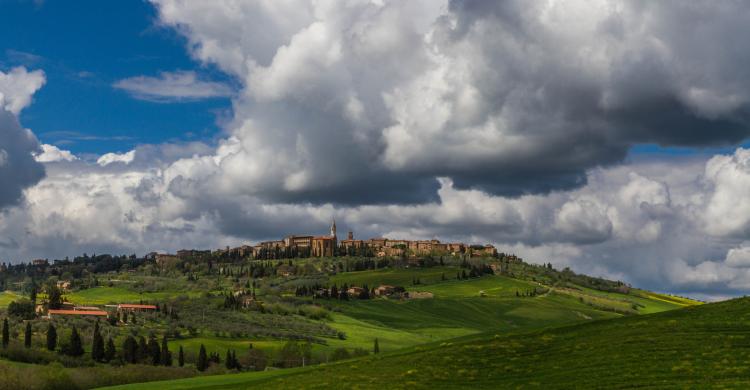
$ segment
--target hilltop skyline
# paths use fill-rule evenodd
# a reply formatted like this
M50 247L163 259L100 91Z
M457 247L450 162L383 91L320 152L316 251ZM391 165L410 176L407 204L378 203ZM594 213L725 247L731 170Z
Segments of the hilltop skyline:
M74 10L61 3L12 1L2 5L0 64L0 260L14 262L108 252L114 254L206 248L272 240L296 232L326 231L331 218L363 237L438 238L447 242L488 243L530 261L627 282L646 288L705 299L744 295L750 290L750 54L750 9L733 2L484 2L480 1L210 2L155 0L148 2L109 4L83 2Z

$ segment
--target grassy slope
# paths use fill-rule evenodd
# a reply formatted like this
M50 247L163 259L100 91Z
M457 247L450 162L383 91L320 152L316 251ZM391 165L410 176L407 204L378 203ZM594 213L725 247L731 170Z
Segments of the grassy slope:
M381 350L388 351L423 343L491 330L509 331L562 325L592 319L610 318L618 315L596 310L570 297L553 293L545 296L520 298L515 295L516 290L522 291L535 288L535 284L499 276L487 276L483 278L463 281L449 281L408 287L413 290L434 292L434 298L406 300L377 299L368 301L352 300L348 302L327 301L341 311L334 315L331 326L346 333L348 340L330 340L329 345L371 349L374 338L378 337ZM411 283L412 277L418 277L425 283L425 274L413 269L406 277L387 271L380 270L345 274L350 278L338 280L350 284L359 284L364 280L395 284L394 279L404 279ZM432 270L430 274L438 282L442 272ZM487 297L479 297L479 291L486 291Z
M577 299L582 294L590 301L589 297L598 297L600 305L629 308L634 301L643 306L637 311L644 314L684 307L685 302L668 302L662 299L646 298L645 294L627 295L582 289L579 295L562 294L555 292L535 297L516 297L516 291L524 292L539 287L536 283L499 276L487 276L482 278L460 281L456 280L440 281L441 274L445 273L448 278L456 273L456 267L436 267L425 269L409 269L402 273L386 270L363 271L337 275L333 281L339 284L371 285L385 284L406 285L410 291L426 291L434 293L434 298L403 301L378 299L370 301L353 300L347 303L331 302L342 311L334 316L333 327L345 332L350 337L344 342L331 341L332 344L370 348L375 337L379 337L381 349L386 351L427 342L491 330L505 332L563 325L593 319L612 318L620 315L595 309ZM423 284L415 286L410 285L414 278L419 278ZM480 297L481 290L487 297Z
M451 280L459 269L454 267L391 269L344 273L334 276L331 281L338 284L360 285L367 284L373 287L382 284L404 285L411 291L428 291L434 293L435 298L403 301L379 299L370 301L352 300L348 302L326 301L340 310L333 313L329 325L346 333L346 340L328 339L326 345L314 345L313 352L327 354L338 347L371 349L374 338L379 338L381 351L387 352L427 343L491 330L502 334L570 324L595 319L620 317L616 314L597 310L580 302L576 296L554 292L536 297L516 297L516 293L534 289L539 284L500 276L491 276L463 281ZM98 304L160 299L187 293L183 290L140 294L123 286L95 288L68 294L70 300L79 304ZM202 336L203 337L170 341L170 347L174 352L182 345L190 357L196 354L200 344L205 344L209 351L222 353L231 348L243 354L251 341L255 347L270 351L280 348L284 341L234 339ZM638 296L615 294L582 289L584 294L601 296L605 304L618 305L622 299L637 300L645 306L640 313L674 309L686 303L676 298L644 292ZM0 295L0 303L18 298L5 292ZM421 285L410 285L416 277L421 281ZM443 273L448 280L441 281ZM484 292L485 297L480 297L480 291ZM199 294L191 291L186 294Z
M422 283L435 283L440 281L443 273L447 279L455 278L457 270L459 273L461 269L457 267L444 266L442 267L418 268L399 268L372 270L355 272L341 273L331 277L329 281L338 285L344 284L361 286L366 284L370 287L376 287L381 284L386 284L404 286L410 286L415 278L419 278Z
M25 298L25 297L14 292L10 291L2 291L4 292L0 292L0 308L5 308L13 301L15 301L20 299Z
M64 295L66 299L76 304L94 304L99 305L113 303L136 303L140 301L153 301L167 299L179 295L193 295L198 294L193 292L187 293L178 291L174 292L154 292L140 293L121 287L96 287L94 288L82 290Z
M434 293L436 298L404 301L379 299L368 301L352 300L348 302L327 301L341 310L333 314L333 320L330 325L347 333L347 340L328 340L329 346L317 346L313 349L326 349L341 346L349 348L359 347L370 349L374 338L378 337L382 351L410 352L426 347L417 345L433 342L433 346L440 345L439 341L454 337L471 335L490 330L495 334L505 335L599 319L621 317L616 314L597 310L580 302L577 297L553 292L535 297L516 297L515 292L528 290L538 286L534 283L498 276L462 281L447 281L438 283L441 272L431 272L436 281L424 285L410 286L409 290L428 291ZM366 282L397 284L399 279L410 283L413 277L420 277L425 284L425 275L416 269L405 276L382 270L339 275L338 283L359 284ZM582 293L601 297L605 303L619 302L624 299L636 300L644 305L640 312L667 310L682 307L684 303L672 303L635 296L601 292L583 289ZM232 388L245 380L246 374L228 376L197 378L185 382L187 387L202 383L212 386L221 384ZM234 341L232 345L223 345L221 340L195 339L188 348L194 349L200 341L211 347L231 347L241 351L244 342ZM296 372L286 370L271 373L251 374L252 378L269 378ZM179 389L180 381L169 385ZM480 297L479 291L484 291L486 297ZM174 341L177 345L186 341Z
M186 389L284 388L387 388L494 388L534 387L543 388L624 388L643 387L676 388L714 387L747 388L750 384L750 299L744 298L726 302L699 306L645 316L637 316L511 335L488 333L449 343L434 343L393 353L318 367L267 373L194 378L164 383L163 388ZM130 389L157 388L163 384L151 383L124 387Z

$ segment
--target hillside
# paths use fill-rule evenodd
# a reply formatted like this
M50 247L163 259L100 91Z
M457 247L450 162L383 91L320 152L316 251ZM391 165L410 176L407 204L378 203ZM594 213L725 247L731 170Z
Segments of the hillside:
M525 387L552 388L633 388L637 387L666 388L691 388L711 385L724 388L748 388L750 382L750 299L743 298L725 302L710 304L643 316L621 318L517 334L486 333L450 342L434 343L397 352L304 369L200 378L118 387L122 389L170 388L175 389L293 388L327 389L336 388L505 388Z
M0 276L6 285L16 288L0 294L0 318L8 318L9 347L0 349L0 373L5 384L22 383L30 389L64 386L73 389L193 377L213 381L217 374L237 374L230 379L244 381L248 372L254 372L253 379L283 375L299 365L311 367L374 354L375 344L382 355L411 351L482 334L509 335L683 308L700 302L632 288L622 282L576 274L568 269L557 270L549 265L532 265L515 258L438 258L410 264L399 259L340 258L302 259L283 261L241 260L218 264L209 259L181 260L166 264L122 257L108 268L101 269L108 259L94 259L82 264L55 265L55 269L31 268L37 280L46 281L35 297L43 303L50 298L48 292L59 292L57 275L81 273L61 295L72 305L110 309L106 321L74 315L49 319L35 314L28 292L39 288L26 274L29 270L19 266ZM93 359L96 328L112 347L110 357ZM153 311L133 313L117 311L117 303L153 303ZM72 355L66 346L72 339L73 327L82 335L83 354ZM59 339L52 349L47 346L48 325L55 325ZM201 347L211 359L207 365L198 366ZM393 291L379 295L375 288L388 288ZM229 353L238 361L227 365ZM180 350L184 366L177 367Z

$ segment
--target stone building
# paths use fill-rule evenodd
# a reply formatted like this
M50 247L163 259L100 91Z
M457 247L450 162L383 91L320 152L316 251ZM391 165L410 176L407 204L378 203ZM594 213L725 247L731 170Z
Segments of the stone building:
M364 240L355 240L354 237L353 232L349 231L347 235L347 239L341 241L339 246L347 252L352 249L357 250L365 248L366 244Z
M336 232L336 225L335 220L332 220L332 224L330 230L330 236L321 236L312 238L312 248L311 255L314 257L331 257L335 255L337 251L338 246Z

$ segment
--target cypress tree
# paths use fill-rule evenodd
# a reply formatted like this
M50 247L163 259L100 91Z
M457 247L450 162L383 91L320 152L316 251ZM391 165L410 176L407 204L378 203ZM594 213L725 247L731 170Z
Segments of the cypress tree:
M373 352L374 354L378 354L380 351L379 345L379 341L378 338L375 338L374 343Z
M196 364L196 368L200 371L205 371L208 367L208 360L206 352L206 350L203 344L201 344L197 362Z
M142 336L140 336L139 339L137 351L137 360L140 362L145 362L146 360L149 355L149 350L148 345L145 338Z
M7 348L9 344L9 327L7 318L5 318L3 322L2 335L2 344L3 348Z
M27 348L31 348L32 334L32 330L30 321L26 323L25 335L24 340L24 346Z
M36 305L37 297L37 288L36 284L32 281L32 285L30 295L30 299L33 304Z
M51 351L55 351L57 344L57 334L56 329L52 323L50 322L48 326L47 335L47 349Z
M70 338L69 348L68 355L77 357L82 356L85 352L83 348L82 341L80 335L77 330L76 326L73 326Z
M116 349L112 338L110 337L109 336L105 349L104 357L105 361L109 362L113 360L115 357L116 353Z
M231 351L228 349L226 354L225 365L228 370L230 370L234 368Z
M104 341L101 335L99 327L99 322L97 321L95 325L93 336L92 347L91 353L93 361L103 361L105 353L104 348Z
M232 352L232 356L233 364L235 369L239 370L242 368L239 361L236 356L236 351L233 350Z
M178 358L178 363L179 367L183 367L184 365L184 355L183 348L184 347L180 346Z
M129 335L126 339L123 345L123 358L126 363L135 364L138 359L138 344L133 337Z
M168 336L164 335L162 340L161 351L161 364L165 366L171 366L172 364L171 354L169 351L168 346L167 337Z
M159 365L161 361L161 357L160 348L158 343L153 336L149 338L148 347L149 354L151 358L151 362L153 366Z

